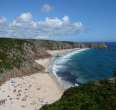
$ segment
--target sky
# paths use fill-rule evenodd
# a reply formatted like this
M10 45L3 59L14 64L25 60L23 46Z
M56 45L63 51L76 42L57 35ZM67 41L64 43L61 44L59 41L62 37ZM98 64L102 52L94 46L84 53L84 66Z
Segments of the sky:
M0 0L0 37L7 37L22 38L43 39L63 40L80 41L116 41L116 0Z

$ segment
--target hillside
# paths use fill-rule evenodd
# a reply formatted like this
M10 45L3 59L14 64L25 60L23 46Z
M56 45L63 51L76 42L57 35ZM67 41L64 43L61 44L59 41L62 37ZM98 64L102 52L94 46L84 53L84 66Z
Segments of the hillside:
M46 40L32 40L32 41L37 48L43 48L47 50L55 50L62 49L77 48L105 48L108 46L106 44L101 42L102 43L97 42L99 43L94 42L93 44L92 42L86 43L75 42L67 41L60 41Z
M106 46L104 43L85 43L69 42L59 41L41 40L24 40L18 39L0 38L0 84L6 80L12 77L20 76L24 75L28 75L39 71L43 71L44 69L41 65L37 64L36 64L34 60L36 59L48 57L52 57L51 56L46 50L52 50L77 48L86 48L84 47L91 48L107 47Z
M105 80L93 82L89 84L83 85L82 85L78 87L71 88L65 92L64 93L64 94L60 100L53 104L47 106L47 105L45 106L41 109L39 110L115 110L116 108L116 79L114 78L110 79L112 80Z
M12 77L20 76L25 75L29 75L30 73L40 71L44 69L41 65L39 65L34 62L34 58L36 54L36 51L34 51L35 49L33 43L32 43L29 41L25 40L9 39L0 39L0 84L6 80Z

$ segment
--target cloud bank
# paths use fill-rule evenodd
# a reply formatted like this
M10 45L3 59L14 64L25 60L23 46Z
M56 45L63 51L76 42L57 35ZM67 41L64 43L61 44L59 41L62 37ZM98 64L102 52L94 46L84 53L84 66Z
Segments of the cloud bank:
M67 16L65 16L61 18L55 17L53 18L47 17L43 20L34 20L32 14L29 12L25 13L24 13L17 17L11 22L9 23L5 17L0 17L0 37L8 37L25 38L31 38L35 39L40 38L50 38L52 36L59 36L59 37L63 35L68 35L79 34L79 33L84 31L84 27L82 23L79 21L75 22L71 22L70 18Z

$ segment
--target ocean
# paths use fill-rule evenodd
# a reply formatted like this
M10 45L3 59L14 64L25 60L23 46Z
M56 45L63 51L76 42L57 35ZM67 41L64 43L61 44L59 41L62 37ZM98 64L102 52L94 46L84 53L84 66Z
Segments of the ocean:
M68 53L65 55L61 57L56 58L56 60L54 62L52 69L53 72L57 77L60 83L62 82L63 85L67 88L71 86L75 86L82 84L84 84L91 81L107 79L112 77L114 69L115 71L116 69L116 43L107 43L108 47L109 48L95 49L88 49L77 52L75 51Z

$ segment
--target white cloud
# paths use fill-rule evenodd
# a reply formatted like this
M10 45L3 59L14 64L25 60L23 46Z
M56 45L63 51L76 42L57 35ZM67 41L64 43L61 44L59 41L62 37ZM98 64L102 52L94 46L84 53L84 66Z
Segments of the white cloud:
M32 14L29 12L21 14L18 18L17 16L17 20L19 21L26 22L28 22L32 20Z
M73 24L77 27L82 27L84 25L80 22L76 22Z
M0 24L2 24L6 23L7 19L6 21L6 18L1 16L0 19Z
M64 23L69 23L70 21L68 16L65 16L61 19L63 19Z
M38 24L34 21L33 20L32 14L29 12L25 13L24 13L17 17L16 18L10 25L13 26L19 26L22 27L20 26L25 27L36 27L37 25Z
M50 18L48 17L44 20L46 21L39 21L38 24L45 27L55 28L56 27L60 27L62 25L62 21L56 17L54 18Z
M83 26L81 22L77 22L71 23L71 22L68 16L64 16L64 17L60 19L56 17L54 18L49 18L47 17L44 21L40 21L38 22L39 28L41 28L42 31L46 33L50 36L59 35L64 35L73 34L77 34L82 31Z
M55 18L46 17L45 20L41 20L35 21L33 18L32 14L28 12L26 13L24 13L17 17L10 23L6 23L6 19L5 21L4 17L0 18L0 24L2 23L4 25L0 25L0 37L1 36L11 37L11 36L19 38L19 37L22 38L50 38L52 36L59 36L59 37L63 35L67 35L78 34L84 30L83 24L79 21L73 22L71 22L70 18L67 16L61 17L63 18L53 17Z
M43 4L41 8L41 11L44 12L51 12L53 10L53 6L49 4Z

